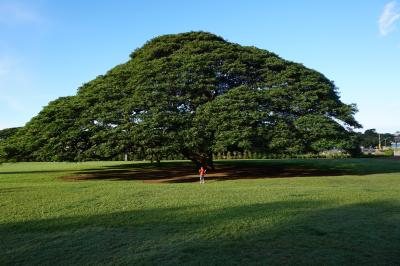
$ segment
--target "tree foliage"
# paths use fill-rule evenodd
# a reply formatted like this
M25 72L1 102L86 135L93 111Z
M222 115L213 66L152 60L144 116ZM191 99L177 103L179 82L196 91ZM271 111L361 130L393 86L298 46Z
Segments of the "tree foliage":
M19 127L15 127L13 128L8 128L1 130L0 131L0 142L6 141L9 138L16 134L16 132L21 128Z
M4 151L3 147L5 144L7 139L11 138L14 134L15 135L20 128L21 127L16 127L12 128L8 128L1 130L0 131L0 163L6 159L6 154Z
M205 32L191 32L180 34L159 36L132 53L129 61L114 68L79 88L75 96L60 98L50 103L5 145L4 150L7 157L19 160L78 160L111 159L123 153L152 158L156 160L179 153L197 164L212 166L212 152L241 151L280 153L314 153L333 148L339 148L354 152L358 147L352 129L361 127L354 117L356 106L341 103L336 86L322 74L297 63L287 61L268 51L227 42L221 37Z

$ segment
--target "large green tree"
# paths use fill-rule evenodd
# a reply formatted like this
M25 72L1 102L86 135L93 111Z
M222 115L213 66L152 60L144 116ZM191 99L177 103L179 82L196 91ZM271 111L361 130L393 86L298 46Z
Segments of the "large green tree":
M142 154L158 160L172 154L181 154L195 163L212 167L212 153L227 151L259 151L275 153L306 153L338 148L353 152L358 148L352 129L361 127L353 116L356 111L355 105L341 103L336 86L323 75L300 64L284 60L271 52L253 47L247 47L228 42L219 36L204 32L190 32L181 34L159 36L132 53L129 61L114 68L79 88L77 95L58 99L47 106L10 140L4 149L7 157L14 157L23 160L65 160L110 159L121 153Z

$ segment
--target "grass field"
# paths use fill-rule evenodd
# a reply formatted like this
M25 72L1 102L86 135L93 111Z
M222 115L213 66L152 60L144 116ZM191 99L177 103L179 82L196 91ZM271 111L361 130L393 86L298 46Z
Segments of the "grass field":
M159 169L147 163L101 162L73 163L26 163L6 164L0 165L0 265L78 265L87 264L122 265L236 265L294 264L301 265L398 265L400 261L400 161L379 159L348 159L344 160L279 160L221 161L217 163L218 173L210 173L205 185L199 185L196 181L195 172L187 162L164 162Z

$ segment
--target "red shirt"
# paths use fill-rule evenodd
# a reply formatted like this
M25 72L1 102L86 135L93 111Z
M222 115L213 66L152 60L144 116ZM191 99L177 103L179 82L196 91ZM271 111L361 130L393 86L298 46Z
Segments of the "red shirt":
M200 175L204 175L206 172L207 171L203 168L200 168L199 171Z

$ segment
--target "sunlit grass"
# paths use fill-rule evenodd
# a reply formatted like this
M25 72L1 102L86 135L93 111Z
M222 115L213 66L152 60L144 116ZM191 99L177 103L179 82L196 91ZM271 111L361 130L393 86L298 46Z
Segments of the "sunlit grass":
M343 174L332 176L309 176L305 177L211 181L202 186L196 183L151 184L133 180L127 181L97 180L93 181L66 181L60 177L84 171L96 171L123 167L134 168L136 164L119 162L53 163L29 163L3 164L0 168L0 265L110 264L151 265L202 264L206 265L249 264L376 264L396 265L400 260L400 161L390 160L351 159L347 160L282 160L220 161L220 165L233 164L310 168L340 170ZM143 164L138 162L137 167L143 168ZM174 166L186 163L178 161Z

